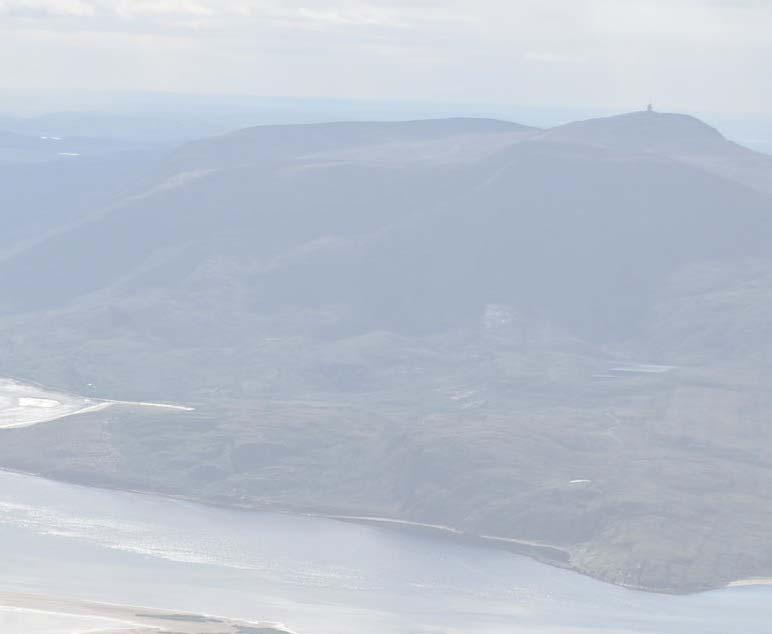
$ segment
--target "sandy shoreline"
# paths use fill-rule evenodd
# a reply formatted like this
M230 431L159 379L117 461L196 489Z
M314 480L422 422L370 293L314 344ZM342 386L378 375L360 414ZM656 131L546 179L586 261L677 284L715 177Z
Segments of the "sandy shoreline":
M29 594L0 592L0 630L4 634L206 634L286 634L290 632L278 624L247 622L218 617L130 606L102 603Z
M8 377L0 377L0 429L19 429L78 415L97 412L113 406L145 407L188 412L195 410L191 407L169 403L138 402L88 397L50 390L42 386Z
M772 578L750 578L748 579L743 579L734 581L729 583L726 587L732 588L733 587L741 587L764 586L772 586Z

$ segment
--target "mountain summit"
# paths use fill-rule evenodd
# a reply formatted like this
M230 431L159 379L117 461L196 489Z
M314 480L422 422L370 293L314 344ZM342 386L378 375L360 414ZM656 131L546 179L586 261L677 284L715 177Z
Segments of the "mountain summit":
M646 110L607 117L574 122L547 131L541 138L547 140L583 144L600 145L618 150L667 154L681 154L686 155L708 153L723 153L735 145L727 140L719 131L698 119L689 115Z

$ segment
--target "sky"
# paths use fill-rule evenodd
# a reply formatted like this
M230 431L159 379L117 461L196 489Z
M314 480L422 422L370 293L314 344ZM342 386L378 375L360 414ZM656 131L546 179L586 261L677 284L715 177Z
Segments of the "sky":
M609 108L641 107L650 100L669 110L759 114L772 110L772 0L152 0L0 0L0 92L9 96L97 90L162 91L209 94L238 94L502 103Z

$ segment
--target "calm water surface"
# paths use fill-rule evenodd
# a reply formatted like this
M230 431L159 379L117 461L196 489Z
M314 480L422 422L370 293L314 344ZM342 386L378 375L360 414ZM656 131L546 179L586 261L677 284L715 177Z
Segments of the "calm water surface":
M566 634L579 632L689 634L769 634L772 588L740 588L684 597L663 596L624 590L498 550L322 519L225 510L149 496L67 485L29 476L0 472L0 590L40 593L284 623L299 634Z

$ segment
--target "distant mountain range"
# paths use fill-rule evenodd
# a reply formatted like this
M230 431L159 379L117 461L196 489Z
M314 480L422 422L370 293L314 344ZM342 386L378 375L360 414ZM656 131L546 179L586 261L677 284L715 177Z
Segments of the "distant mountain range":
M485 119L261 126L189 143L168 152L144 149L61 164L0 167L13 231L0 244L0 371L63 389L117 399L182 401L196 405L195 414L111 410L3 434L0 465L88 483L152 490L232 504L399 518L543 544L559 563L620 584L674 592L715 586L735 578L772 574L770 439L772 352L768 317L772 308L772 158L737 145L692 116L643 111L544 129Z

